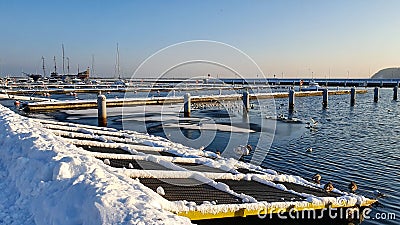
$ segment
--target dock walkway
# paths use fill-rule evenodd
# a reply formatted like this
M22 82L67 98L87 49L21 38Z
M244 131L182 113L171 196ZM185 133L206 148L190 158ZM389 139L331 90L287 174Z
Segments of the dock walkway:
M27 101L44 102L55 102L58 100L47 98L36 97L30 96L13 95L11 94L1 94L0 92L0 99L8 99L22 101Z
M30 112L39 111L65 110L76 109L93 109L97 108L97 99L91 100L78 100L68 101L46 102L39 102L29 103L26 105L25 110ZM131 106L146 105L179 104L184 102L184 97L151 97L149 98L134 98L112 99L107 99L107 107L116 107ZM242 100L242 94L232 94L230 95L219 95L197 96L191 96L191 102L194 103L206 102L225 101L237 101ZM286 92L278 92L276 93L259 93L249 94L250 100L258 99L281 98L287 98L289 94ZM322 96L322 91L305 91L303 92L295 92L295 97ZM328 91L328 95L339 95L350 94L350 90ZM356 90L356 93L361 94L367 93L367 90Z
M131 131L120 131L113 129L35 119L48 130L61 137L68 143L72 143L79 146L88 151L89 155L96 158L122 174L133 179L138 179L140 183L169 201L181 206L169 210L175 214L187 217L194 221L230 217L243 217L261 214L273 214L291 211L318 210L330 207L334 208L367 207L376 202L375 200L344 192L336 189L328 193L323 190L323 185L313 183L299 177L278 173L272 170L253 165L243 162L221 157L215 153L186 147L163 138L152 136Z

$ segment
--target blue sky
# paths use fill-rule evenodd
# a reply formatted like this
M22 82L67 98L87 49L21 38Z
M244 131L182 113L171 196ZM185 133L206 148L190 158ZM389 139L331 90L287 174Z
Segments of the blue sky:
M234 46L253 58L267 77L275 75L286 77L336 77L368 77L381 68L400 66L400 0L291 0L239 1L235 0L219 1L130 1L74 0L66 1L56 0L28 1L0 1L0 74L20 75L22 70L29 73L41 72L41 56L45 57L47 71L53 71L53 56L57 57L58 72L62 72L61 45L65 45L65 55L70 58L71 72L76 72L78 66L83 69L91 65L93 54L95 72L101 76L113 76L115 72L116 50L117 42L120 49L120 65L123 76L130 77L141 62L157 51L170 45L185 41L202 39L221 42ZM194 75L213 73L213 68L198 66L188 69ZM255 77L254 72L249 70L244 76ZM232 59L232 63L240 65L241 59ZM230 76L222 71L217 71L222 75Z

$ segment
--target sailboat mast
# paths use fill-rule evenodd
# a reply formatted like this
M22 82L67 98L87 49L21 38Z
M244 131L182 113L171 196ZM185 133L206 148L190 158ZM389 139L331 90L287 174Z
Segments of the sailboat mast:
M91 69L91 74L95 75L94 74L94 54L92 54L92 58Z
M120 69L119 54L119 46L117 42L117 49L116 64L116 75L118 75L118 79L120 79Z
M67 70L68 76L70 74L70 70L69 61L69 57L65 58L67 59Z
M56 76L57 74L57 69L56 62L56 58L55 55L53 59L54 61L54 70Z
M43 76L46 77L45 65L44 61L44 57L42 55L42 66L43 72Z
M65 59L64 50L64 46L62 43L62 62L63 74L65 74L64 63L65 65Z

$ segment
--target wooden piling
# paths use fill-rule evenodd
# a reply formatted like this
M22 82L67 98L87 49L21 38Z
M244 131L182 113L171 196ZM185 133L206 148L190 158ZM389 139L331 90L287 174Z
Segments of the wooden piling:
M393 89L393 100L395 100L396 101L398 97L398 86L395 86Z
M243 91L243 98L242 96L243 102L243 110L244 112L248 112L250 108L250 99L249 92L247 91Z
M376 87L374 89L374 102L377 103L379 99L379 89L380 88Z
M190 117L191 105L191 97L190 93L186 93L184 96L184 117Z
M327 108L328 104L328 89L326 88L324 89L323 90L323 100L322 105L323 103L323 108Z
M355 105L356 92L354 87L352 87L350 93L351 98L350 96L351 99L350 100L350 105L353 106Z
M104 95L98 95L97 101L98 109L98 126L101 127L107 127L107 113L106 100L106 96Z
M295 93L296 92L292 89L290 89L289 92L289 97L288 95L289 99L289 111L293 111L294 109Z

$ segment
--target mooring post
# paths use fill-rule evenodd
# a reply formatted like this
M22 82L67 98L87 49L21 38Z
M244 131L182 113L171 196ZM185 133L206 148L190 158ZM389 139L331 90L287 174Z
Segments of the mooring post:
M248 112L250 108L250 104L249 93L248 91L243 91L243 110L244 112Z
M290 112L294 110L295 93L296 92L292 89L290 89L289 92L289 110Z
M191 97L190 93L186 93L184 96L184 117L190 117L191 105Z
M98 109L98 126L101 127L106 127L107 125L107 117L106 100L106 96L104 95L98 95L97 101Z
M323 90L323 108L327 108L328 104L328 89L326 88L324 89Z
M374 89L374 102L377 103L379 98L379 89L380 88L376 87Z
M395 100L396 101L398 97L398 86L395 86L393 89L393 100Z
M350 93L351 98L350 96L351 99L350 100L350 105L353 106L355 105L356 92L354 87L352 87Z

